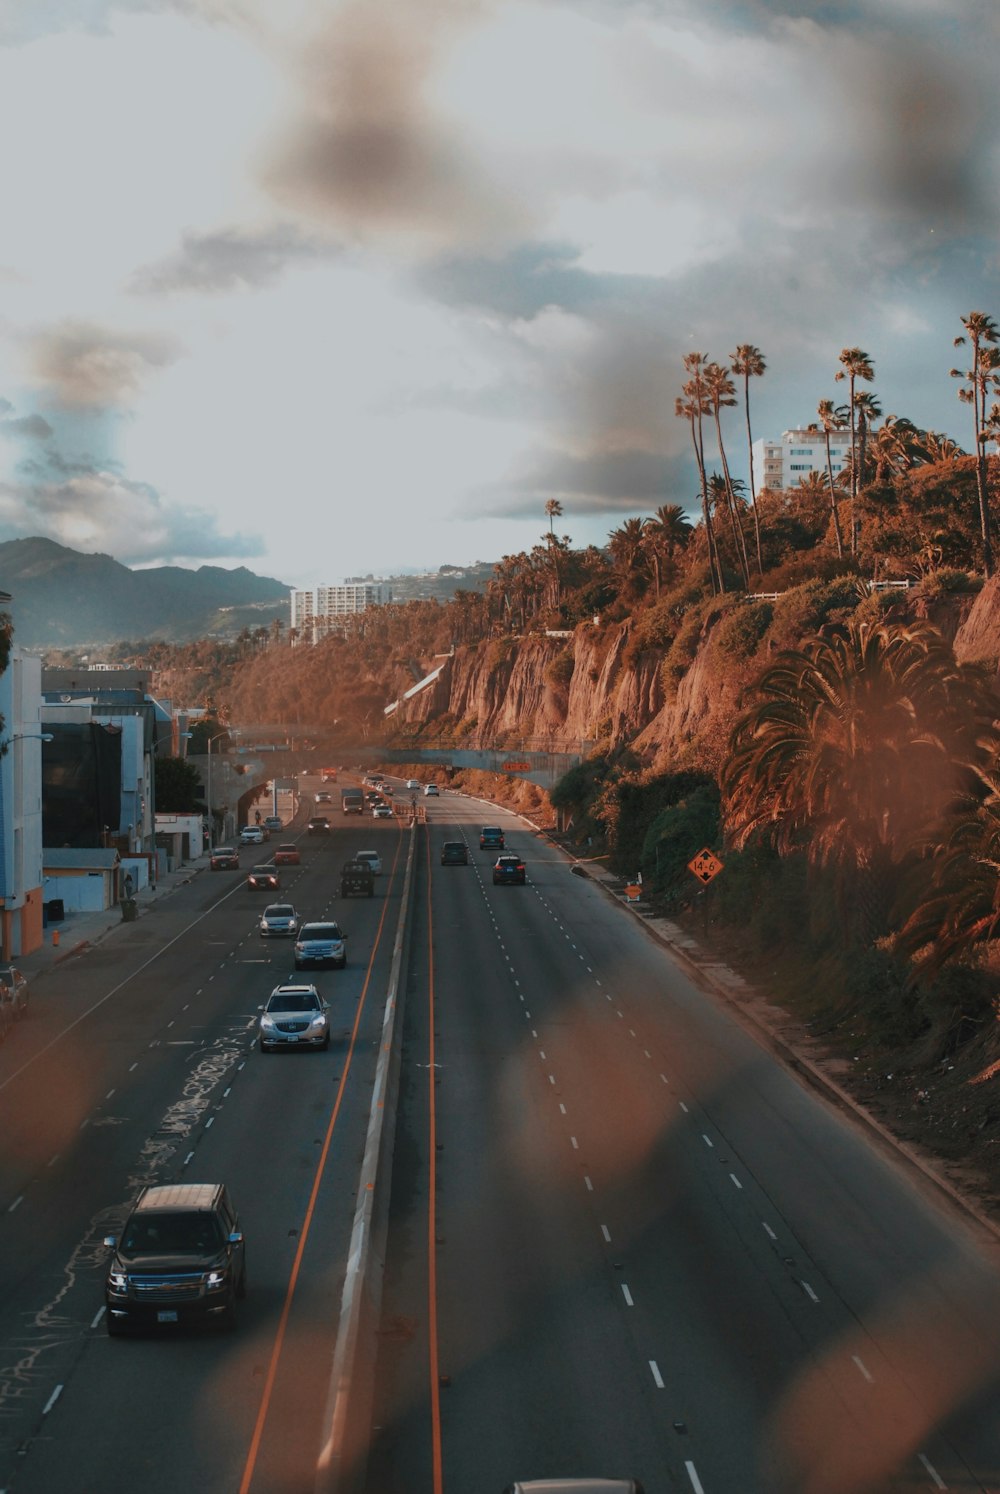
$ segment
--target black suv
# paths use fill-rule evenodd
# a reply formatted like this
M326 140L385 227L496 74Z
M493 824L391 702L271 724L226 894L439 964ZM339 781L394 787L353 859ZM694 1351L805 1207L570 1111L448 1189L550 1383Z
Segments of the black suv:
M526 880L526 871L525 864L521 858L515 855L508 854L498 857L493 867L492 878L494 884L510 883L515 884L524 884Z
M175 1325L213 1320L231 1327L235 1322L235 1300L246 1296L246 1265L244 1243L235 1209L223 1184L172 1184L145 1188L132 1210L120 1237L108 1236L103 1243L113 1252L105 1281L106 1331L114 1337L134 1326Z
M503 850L505 846L505 838L503 830L496 826L484 826L481 830L479 843L480 849Z
M468 864L468 846L463 842L446 842L441 846L440 861L442 865L449 865Z

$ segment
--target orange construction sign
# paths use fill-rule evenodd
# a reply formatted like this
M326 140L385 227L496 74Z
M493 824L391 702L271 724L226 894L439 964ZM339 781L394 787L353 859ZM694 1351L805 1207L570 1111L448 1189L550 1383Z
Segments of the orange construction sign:
M707 848L703 848L688 864L688 869L706 886L720 872L724 869L724 864Z

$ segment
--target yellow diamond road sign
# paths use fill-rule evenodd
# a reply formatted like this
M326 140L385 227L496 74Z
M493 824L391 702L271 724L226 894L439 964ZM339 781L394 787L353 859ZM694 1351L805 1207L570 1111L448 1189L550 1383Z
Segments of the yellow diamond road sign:
M724 868L724 864L707 848L703 848L688 864L689 870L702 882L707 885Z

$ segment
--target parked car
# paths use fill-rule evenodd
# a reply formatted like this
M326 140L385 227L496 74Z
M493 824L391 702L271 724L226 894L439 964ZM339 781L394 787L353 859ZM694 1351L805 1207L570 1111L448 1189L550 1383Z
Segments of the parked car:
M210 857L210 870L238 870L240 866L239 855L235 848L221 847L214 850Z
M323 815L313 817L308 821L307 828L308 835L321 834L327 834L330 830L330 822L328 817Z
M367 861L370 865L374 875L380 875L382 871L382 863L380 854L374 850L362 850L354 853L354 859Z
M356 896L365 896L370 897L374 895L374 874L368 861L351 858L343 864L340 877L340 893L341 897Z
M28 979L17 967L10 965L0 965L0 1004L6 1007L13 1022L26 1016L28 1004Z
M378 819L390 819L394 817L394 812L391 805L384 803L380 803L372 806L371 813L373 818Z
M269 832L275 831L280 832L284 827L281 817L277 815L266 816L263 822L263 827Z
M144 1188L131 1212L119 1237L107 1235L103 1242L112 1252L105 1279L106 1326L108 1334L115 1337L133 1326L180 1325L194 1321L217 1321L225 1325L234 1324L236 1299L245 1297L247 1289L245 1245L237 1214L224 1184L175 1183Z
M517 855L503 855L498 857L493 867L492 878L494 884L524 884L526 880L526 869L525 864Z
M468 847L465 842L445 842L442 846L440 857L441 865L468 865L469 858Z
M260 919L259 930L261 937L293 937L297 934L300 924L300 918L293 906L285 902L267 905Z
M346 935L334 920L302 924L294 948L294 962L296 970L317 966L331 965L342 969L346 964Z
M330 1040L328 1003L321 999L315 985L291 983L277 986L260 1012L258 1042L261 1053L280 1047L328 1048Z
M423 793L425 797L434 796L439 796L439 790L436 783L431 782L424 786Z
M264 842L265 834L263 827L259 825L245 825L240 832L240 840L241 844L260 844Z
M280 878L277 868L272 864L265 864L254 867L250 870L247 881L248 887L254 890L277 890L280 886Z
M297 845L290 843L278 844L273 855L273 861L276 866L291 865L299 865L302 861Z
M480 833L479 843L480 849L501 850L505 849L505 838L503 830L496 826L483 826Z

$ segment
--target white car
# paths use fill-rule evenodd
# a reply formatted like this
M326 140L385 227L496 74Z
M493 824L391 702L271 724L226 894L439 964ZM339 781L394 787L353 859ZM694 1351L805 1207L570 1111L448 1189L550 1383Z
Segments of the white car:
M388 804L383 803L374 805L371 812L373 818L380 819L393 818L394 812L392 806Z
M409 791L419 791L421 786L419 781L414 779L410 779L406 781L405 787Z
M423 792L425 797L434 796L439 796L439 790L436 783L429 783L425 785Z
M379 875L382 871L382 865L381 858L378 852L374 850L362 850L355 853L353 859L360 861L365 861L369 863L374 875Z
M240 842L243 844L263 844L265 837L265 833L261 826L253 825L255 826L247 825L242 828L240 832Z
M293 906L289 904L280 903L267 905L260 919L259 932L261 937L294 937L298 933L300 921L299 916Z

